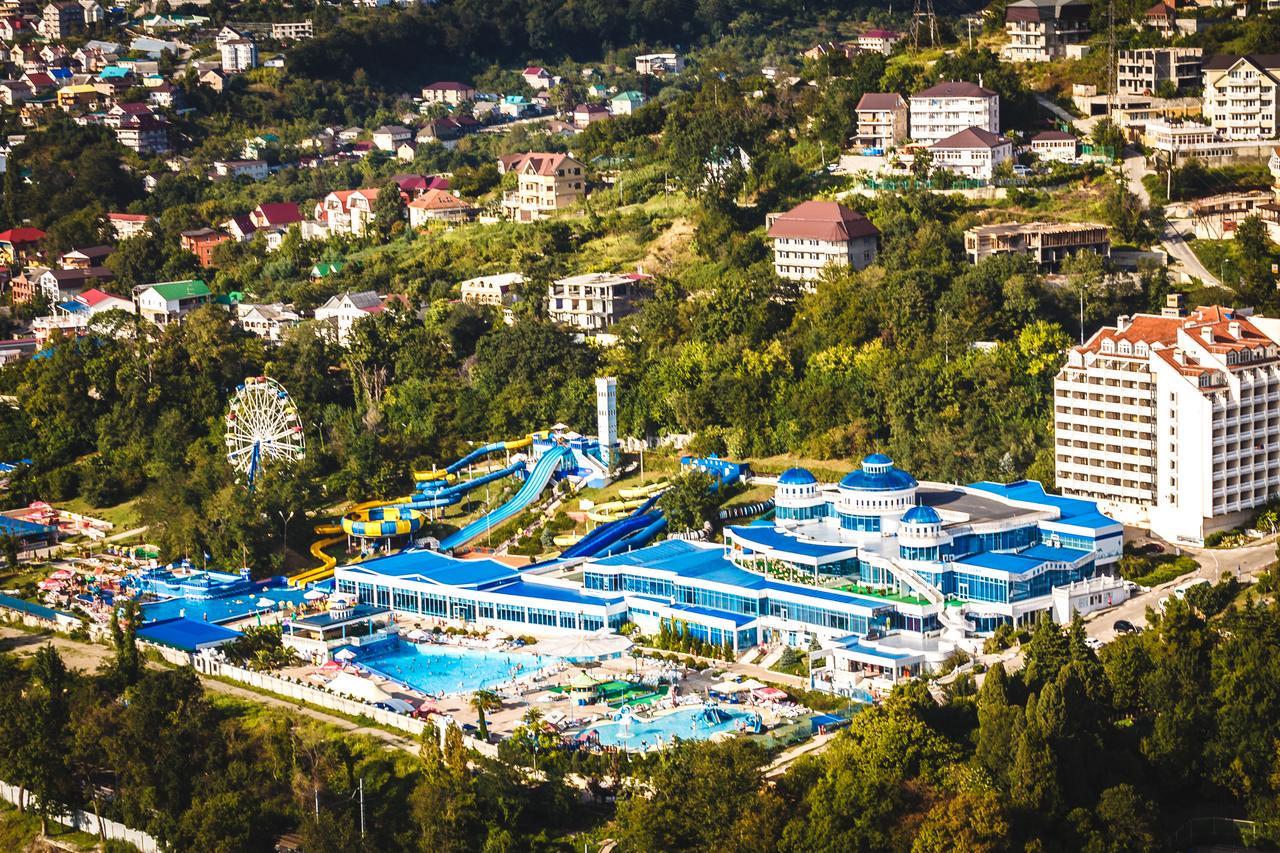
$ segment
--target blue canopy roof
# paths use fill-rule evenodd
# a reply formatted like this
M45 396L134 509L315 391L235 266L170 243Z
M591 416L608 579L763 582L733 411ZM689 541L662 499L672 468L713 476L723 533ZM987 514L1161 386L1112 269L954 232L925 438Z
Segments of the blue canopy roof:
M807 485L817 483L816 477L809 470L799 467L792 467L779 476L778 481L779 485Z
M231 641L241 636L240 632L222 626L184 618L175 618L147 624L137 630L139 639L189 652Z
M844 490L884 492L882 491L900 491L915 488L918 484L914 477L893 465L893 460L883 454L878 453L870 455L863 459L861 468L850 472L840 481L840 488Z
M55 528L21 519L0 515L0 534L10 534L22 538L29 538L45 536L55 532Z
M922 505L918 505L909 510L903 515L902 522L909 524L941 524L941 518L937 511L930 506Z

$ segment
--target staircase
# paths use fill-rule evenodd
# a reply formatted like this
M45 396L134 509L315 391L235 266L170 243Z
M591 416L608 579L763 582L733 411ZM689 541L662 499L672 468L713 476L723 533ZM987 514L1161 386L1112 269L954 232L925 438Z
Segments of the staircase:
M972 627L964 614L964 607L947 607L945 595L913 569L890 559L889 570L900 582L923 597L932 604L939 606L939 620L944 629L944 637L960 645Z

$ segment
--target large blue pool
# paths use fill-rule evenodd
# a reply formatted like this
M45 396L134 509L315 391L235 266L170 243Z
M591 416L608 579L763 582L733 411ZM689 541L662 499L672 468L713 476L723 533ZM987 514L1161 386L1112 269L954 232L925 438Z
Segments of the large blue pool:
M708 720L702 707L686 707L652 719L645 720L633 718L630 722L614 722L597 725L588 730L597 734L600 745L617 746L632 750L642 750L659 746L659 742L669 746L675 736L685 740L703 740L721 732L735 731L744 723L750 726L756 715L752 712L720 707L719 721Z
M560 658L523 653L516 653L401 642L367 657L362 655L356 663L372 671L427 693L433 694L470 692L484 688L493 688L514 678L537 672L561 662Z
M277 602L287 601L295 605L302 604L305 590L292 588L279 588L263 589L259 588L241 594L211 599L189 599L181 597L141 605L144 622L180 617L184 614L186 618L215 624L239 620L265 610L257 605L261 598Z

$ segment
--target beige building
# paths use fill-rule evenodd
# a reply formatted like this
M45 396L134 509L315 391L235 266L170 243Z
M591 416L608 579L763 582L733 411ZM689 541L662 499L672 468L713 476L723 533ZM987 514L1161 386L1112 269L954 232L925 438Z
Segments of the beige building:
M1010 40L1001 50L1002 58L1012 62L1046 62L1066 55L1068 46L1084 43L1089 37L1088 23L1091 5L1085 0L1017 0L1007 4L1005 28Z
M856 106L858 137L858 144L865 149L876 149L885 151L895 148L908 137L908 104L902 96L896 93L864 93Z
M1146 48L1118 51L1117 56L1117 91L1122 93L1143 94L1155 93L1162 83L1168 82L1180 89L1198 85L1202 71L1203 57L1201 48Z
M827 265L850 266L859 271L874 262L877 254L879 231L864 215L834 202L806 201L786 213L772 215L767 219L768 237L773 241L774 263L776 274L783 279L807 283L818 281Z
M1277 91L1280 87L1280 55L1254 55L1242 56L1218 55L1203 62L1203 113L1227 140L1268 140L1277 138L1280 127L1277 122Z
M471 85L454 81L440 81L424 87L422 91L422 99L425 104L433 104L458 105L462 103L475 100L478 91Z
M563 209L580 201L586 194L585 165L568 155L560 153L529 153L507 162L504 171L514 171L517 175L517 191L504 195L502 206L507 217L516 221L525 222L546 218L553 211Z
M591 273L558 279L548 286L548 315L553 322L591 333L603 331L620 319L634 312L644 292L643 284L649 277L641 273L626 274Z
M1101 512L1127 524L1146 527L1169 541L1199 543L1207 533L1239 524L1280 490L1280 352L1275 341L1280 322L1219 306L1202 307L1184 317L1174 295L1161 315L1139 314L1098 330L1087 343L1068 351L1068 360L1054 382L1056 484L1064 495L1097 500Z
M964 236L966 253L971 263L977 263L986 257L1008 254L1024 254L1032 257L1038 266L1052 269L1058 267L1065 258L1083 252L1092 252L1105 256L1110 256L1109 228L1104 225L1092 223L1061 223L1034 222L985 225L967 229Z
M524 284L524 277L521 273L515 272L474 278L460 282L461 298L463 302L474 304L508 306L519 300L517 288Z

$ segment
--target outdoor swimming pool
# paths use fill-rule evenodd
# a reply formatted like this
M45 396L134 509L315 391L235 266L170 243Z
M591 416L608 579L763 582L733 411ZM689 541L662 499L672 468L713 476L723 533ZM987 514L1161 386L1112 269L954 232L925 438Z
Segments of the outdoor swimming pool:
M674 737L689 740L704 740L717 733L735 731L743 721L750 726L754 719L755 713L720 706L719 710L720 722L712 722L704 718L704 709L700 707L686 707L652 719L644 720L633 718L630 723L614 722L594 726L588 730L596 732L600 744L606 746L619 746L626 749L639 750L657 746L660 738L663 744L669 745Z
M183 615L187 618L216 624L241 619L267 608L257 606L259 601L264 598L276 602L287 601L295 605L302 604L305 590L290 588L258 589L240 594L221 598L193 600L181 597L145 604L141 608L144 622L173 618Z
M539 671L561 662L560 658L523 653L494 651L401 642L391 650L356 659L355 664L429 694L464 693L496 686L513 678Z

